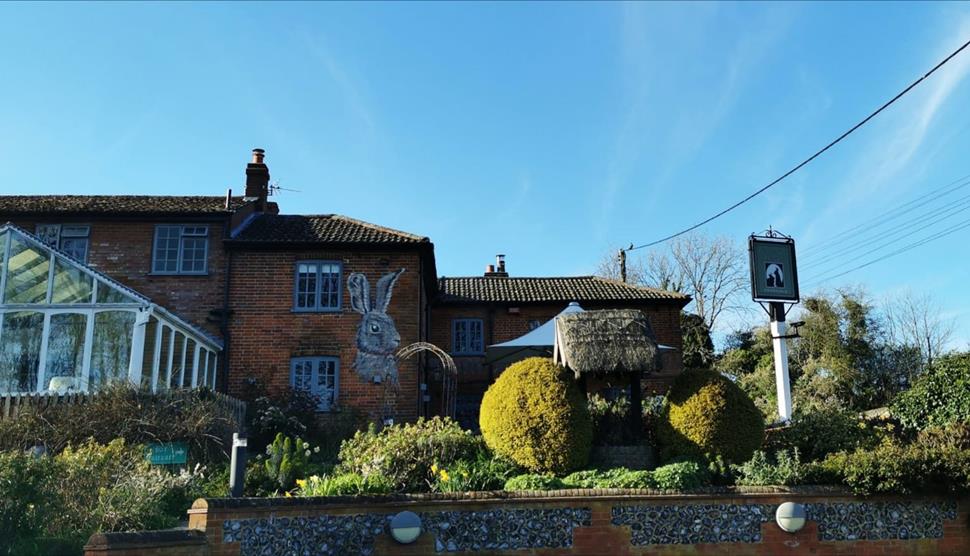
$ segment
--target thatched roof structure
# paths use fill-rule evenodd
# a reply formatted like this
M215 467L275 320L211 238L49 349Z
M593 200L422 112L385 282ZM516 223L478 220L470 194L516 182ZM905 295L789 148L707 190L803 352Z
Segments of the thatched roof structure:
M627 309L584 311L583 312L563 315L556 319L556 341L554 349L554 360L571 370L578 376L584 373L605 372L652 372L658 368L658 348L655 335L645 314L638 310Z

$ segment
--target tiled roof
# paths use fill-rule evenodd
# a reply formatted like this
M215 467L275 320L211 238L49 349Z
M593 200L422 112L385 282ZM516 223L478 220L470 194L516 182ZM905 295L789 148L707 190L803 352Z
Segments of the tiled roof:
M592 276L575 277L459 277L439 279L440 301L445 303L480 302L519 303L540 302L627 301L666 300L688 302L690 297L680 293L622 283L618 281Z
M28 196L9 195L0 195L0 214L44 214L67 213L102 214L202 214L226 212L225 196L164 196L142 195L35 195ZM245 203L243 197L231 197L231 209L237 208Z
M428 238L384 227L339 215L275 215L265 214L257 217L250 223L233 239L242 242L267 243L297 243L406 244L429 243Z

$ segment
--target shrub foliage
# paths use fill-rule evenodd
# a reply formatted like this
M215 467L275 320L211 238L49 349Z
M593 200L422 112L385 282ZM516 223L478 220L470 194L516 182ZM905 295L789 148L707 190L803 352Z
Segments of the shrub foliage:
M80 553L82 544L95 532L148 530L174 527L183 516L193 500L205 494L202 473L188 471L177 474L148 465L144 446L130 446L119 438L104 446L89 441L75 447L69 446L56 456L36 456L20 451L0 452L0 554L21 554Z
M130 445L156 442L187 441L194 460L204 462L225 461L232 432L236 430L236 425L208 389L178 390L156 393L132 388L126 383L116 383L100 391L85 404L61 404L44 407L28 407L14 419L0 421L0 449L21 450L43 444L51 453L58 453L69 444L77 445L91 439L104 445L120 437Z
M485 442L498 455L507 458L529 471L540 473L565 473L583 467L588 460L592 436L592 426L585 399L574 380L548 358L529 358L509 366L488 390L483 398L480 414L480 425Z
M946 356L936 360L928 372L916 380L911 388L897 396L892 405L892 414L906 428L916 430L929 426L943 426L958 422L970 422L970 353Z
M658 437L665 457L684 457L721 456L729 462L745 462L761 446L764 435L764 425L761 414L747 394L727 378L715 371L688 371L681 374L674 382L668 394L666 405L658 425Z
M356 473L366 478L376 475L384 476L396 491L420 491L428 489L430 468L435 465L448 467L460 460L475 460L484 448L481 438L461 429L457 422L447 418L434 417L430 419L419 419L416 423L390 426L379 432L372 428L366 432L360 431L342 444L339 455L338 471L342 473Z
M854 414L836 407L829 407L795 414L790 425L769 431L765 441L766 451L776 451L786 449L797 449L806 462L824 459L829 454L841 451L852 451L859 447L868 446L876 443L874 435L860 419Z

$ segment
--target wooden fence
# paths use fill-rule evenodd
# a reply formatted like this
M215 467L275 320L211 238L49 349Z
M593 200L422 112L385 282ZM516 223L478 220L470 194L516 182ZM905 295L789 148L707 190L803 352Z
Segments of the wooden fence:
M79 404L86 404L100 394L96 393L71 393L61 394L44 392L42 393L16 394L6 394L0 395L0 420L17 418L18 414L27 408L44 408L58 405ZM226 416L234 421L237 430L241 430L245 422L246 408L245 402L222 393L210 392L206 394L213 397ZM173 391L166 391L154 395L171 395ZM178 392L191 392L188 390L179 390Z

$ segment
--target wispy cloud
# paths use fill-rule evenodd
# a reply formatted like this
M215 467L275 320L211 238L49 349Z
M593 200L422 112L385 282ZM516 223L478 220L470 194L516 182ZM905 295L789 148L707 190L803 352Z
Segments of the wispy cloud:
M637 132L645 127L646 111L654 73L650 65L649 29L647 23L646 11L651 6L638 3L623 3L621 8L620 27L620 53L622 65L629 89L628 100L607 167L603 188L599 216L595 224L595 235L600 240L604 236L614 209L617 195L639 155L643 140Z
M326 44L324 38L304 32L303 38L306 45L311 54L322 63L329 76L338 88L349 109L355 114L369 131L375 131L375 120L369 105L357 84L334 56Z
M751 76L774 46L786 36L792 16L790 11L771 11L758 26L760 32L744 34L726 48L711 37L718 24L720 7L716 4L696 4L673 23L651 13L652 5L637 3L623 4L620 27L620 53L627 91L623 115L606 168L599 213L595 228L596 236L602 240L611 221L618 197L648 150L659 163L648 183L639 185L638 201L650 208L655 204L658 192L670 186L669 182L686 164L690 164L736 106ZM696 84L686 83L692 90L678 91L685 83L671 82L672 69L696 63L696 55L709 56L711 49L718 49L717 56L726 49L716 82L710 89L714 94L698 91ZM678 45L671 47L668 26L683 30L677 36ZM670 98L683 98L682 102L670 106ZM666 104L662 109L655 102L663 97ZM673 47L683 52L671 53Z
M525 205L533 188L533 182L530 175L524 174L518 179L518 184L511 196L506 198L503 208L496 216L496 223L502 223L507 222L515 216Z
M896 114L886 113L880 129L896 128L884 133L874 134L833 195L840 202L831 204L807 227L803 237L810 242L820 230L828 230L833 220L854 210L862 203L878 194L889 185L896 184L903 175L915 181L929 168L927 150L938 152L931 144L938 124L943 121L948 102L970 74L970 52L964 51L917 88L890 110L896 110ZM946 56L960 43L970 38L970 15L963 15L954 25L953 32L944 33L945 39L926 54L927 67Z

